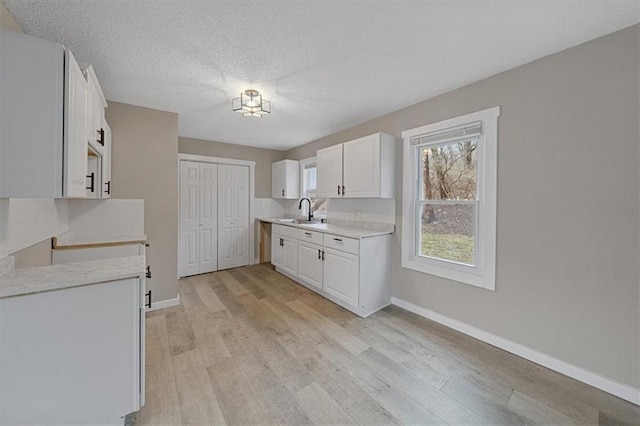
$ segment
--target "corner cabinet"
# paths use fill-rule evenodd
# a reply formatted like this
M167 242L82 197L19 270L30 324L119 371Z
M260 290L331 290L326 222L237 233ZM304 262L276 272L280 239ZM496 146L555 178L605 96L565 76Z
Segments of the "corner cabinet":
M123 424L123 416L136 411L144 404L144 324L144 277L133 277L114 281L28 295L0 299L0 370L3 374L0 384L0 424Z
M92 112L90 101L92 88L71 51L60 44L51 42L8 30L0 30L0 198L102 198L97 188L101 183L102 159L106 153L102 147L93 147L90 143L90 128L98 118L98 106L106 106L106 102L98 104Z
M272 198L277 199L297 199L299 196L299 162L295 160L283 160L272 164Z
M382 133L372 135L323 149L317 151L318 185L318 196L325 198L394 198L395 194L396 169L395 164L398 141L396 137Z

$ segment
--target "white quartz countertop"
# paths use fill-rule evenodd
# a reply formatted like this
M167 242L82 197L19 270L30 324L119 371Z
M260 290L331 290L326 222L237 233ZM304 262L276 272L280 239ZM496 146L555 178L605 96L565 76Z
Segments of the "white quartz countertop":
M324 223L313 223L309 224L303 223L299 224L283 221L278 218L259 218L258 220L275 224L316 231L333 235L341 236L358 239L390 234L394 234L394 225L376 224L372 224L365 222L358 222L358 226L349 226L344 224Z
M0 298L12 297L70 288L137 277L145 274L146 260L145 256L131 256L93 261L20 269L16 269L9 273L0 277Z

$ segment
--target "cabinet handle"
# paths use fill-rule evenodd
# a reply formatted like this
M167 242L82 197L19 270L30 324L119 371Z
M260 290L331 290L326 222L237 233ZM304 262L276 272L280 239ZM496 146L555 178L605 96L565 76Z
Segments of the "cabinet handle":
M282 189L282 194L283 198L285 195L285 191L286 190Z
M150 269L150 266L147 266L146 278L150 278L149 279L152 277Z
M341 195L341 186L339 185L337 186L338 190L337 191L338 195Z
M106 194L110 195L110 181L106 182L105 184L107 188L105 191Z
M318 259L321 259L321 251L322 250L318 249Z
M311 236L313 235L309 232L305 232L305 235L310 236Z
M280 246L284 246L284 242L282 238L280 238Z
M86 187L86 189L90 190L93 194L94 190L95 176L95 173L94 172L90 173L92 174L85 176L90 179L90 186Z
M151 303L152 297L151 295L152 293L150 289L146 294L145 296L148 298L148 302L144 304L144 305L150 309L151 309Z
M340 238L333 238L334 241L338 242L342 242L343 240Z
M344 185L342 187L342 194L343 196L346 195L346 189Z
M325 252L323 249L321 256L321 260L324 261L325 259Z
M104 146L104 129L99 129L101 130L97 130L98 136L97 142L101 145Z

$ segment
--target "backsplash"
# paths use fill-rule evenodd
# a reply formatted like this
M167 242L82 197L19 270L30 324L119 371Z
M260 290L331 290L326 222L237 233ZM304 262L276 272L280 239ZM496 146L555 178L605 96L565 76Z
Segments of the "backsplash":
M56 200L50 199L27 199L18 198L14 199L0 199L0 258L40 242L55 235L64 233L69 230L69 201L60 199Z
M378 223L395 224L395 199L328 199L327 216L329 220L358 221Z

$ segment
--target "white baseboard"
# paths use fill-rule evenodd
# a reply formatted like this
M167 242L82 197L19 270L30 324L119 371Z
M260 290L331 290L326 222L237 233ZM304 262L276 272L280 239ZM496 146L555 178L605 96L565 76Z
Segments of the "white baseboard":
M457 320L446 317L433 311L413 304L402 299L392 298L392 303L400 307L482 341L558 372L640 406L640 389L635 388L598 374L575 366L533 349L511 341Z
M180 301L180 298L178 294L175 298L170 299L154 302L152 302L151 307L146 310L148 312L166 308L179 305Z

